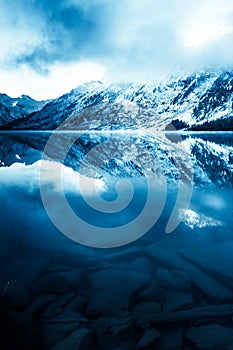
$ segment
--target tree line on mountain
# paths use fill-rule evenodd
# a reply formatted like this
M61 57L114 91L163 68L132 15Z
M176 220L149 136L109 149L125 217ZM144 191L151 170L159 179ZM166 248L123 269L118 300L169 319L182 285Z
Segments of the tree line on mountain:
M196 124L192 126L190 126L186 123L178 119L173 120L166 128L165 130L177 130L198 131L233 131L233 115L228 117L223 117L213 121L207 121L201 124Z
M233 131L233 116L228 116L230 117L223 117L214 121L207 121L202 124L197 125L193 125L193 126L188 128L188 130L193 131Z

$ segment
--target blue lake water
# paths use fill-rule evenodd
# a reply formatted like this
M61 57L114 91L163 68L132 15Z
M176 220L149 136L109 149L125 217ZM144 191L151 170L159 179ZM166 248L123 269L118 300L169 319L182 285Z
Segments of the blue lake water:
M153 341L144 349L213 349L218 340L206 338L207 345L200 345L199 341L209 328L213 333L217 323L222 343L215 349L223 349L231 335L233 308L233 140L232 133L194 133L190 134L118 132L77 133L3 132L0 136L0 179L1 251L0 301L4 332L3 349L65 349L69 350L76 349L73 344L80 342L80 349L134 349L152 334Z

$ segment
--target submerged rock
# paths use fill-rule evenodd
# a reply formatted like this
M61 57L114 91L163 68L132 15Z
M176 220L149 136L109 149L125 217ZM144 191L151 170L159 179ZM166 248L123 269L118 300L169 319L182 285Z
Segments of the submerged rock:
M186 275L191 281L193 285L205 295L219 301L226 302L226 300L231 300L233 296L232 287L233 285L230 276L231 271L228 267L231 260L229 253L231 252L231 258L232 256L232 247L227 243L208 243L208 246L199 243L190 236L188 240L189 245L184 248L179 246L180 244L184 245L185 240L182 236L182 240L175 242L176 249L167 243L156 243L146 248L145 251L148 257L156 264L180 271ZM223 251L226 258L222 259L221 255ZM218 256L218 264L216 264L216 259L212 258ZM217 278L219 273L219 281ZM228 275L226 279L224 275ZM223 279L225 283L221 283Z
M134 307L131 312L133 317L136 321L138 320L142 321L148 317L148 316L160 313L161 312L161 308L159 304L157 302L149 301L144 301L134 306Z
M152 274L153 270L153 266L152 265L147 258L143 257L140 257L135 259L134 258L131 262L127 262L126 266L126 270L130 271L134 271L143 273Z
M55 300L55 296L53 294L50 294L46 295L34 298L34 299L27 310L29 314L34 315L35 315L43 311L47 306L49 304Z
M70 292L76 289L77 289L79 280L80 280L81 275L81 271L79 270L69 270L71 271L66 271L55 273L53 273L43 277L33 284L32 288L31 289L32 293L38 295L49 294L47 293L54 294L61 294Z
M43 310L41 317L46 319L50 319L60 314L62 310L61 309L59 305L60 304L58 304L54 302L50 304Z
M163 305L164 312L165 311L171 311L176 310L180 308L186 307L192 305L194 301L193 300L192 294L188 292L174 291L165 290L165 301Z
M65 306L75 298L75 293L73 292L71 292L66 294L60 295L58 295L56 299L57 303L62 307L64 307Z
M171 270L162 268L158 268L156 272L156 280L158 280L159 284L167 288L174 288L177 290L181 290L190 289L191 285L191 281L189 277L183 272L178 270L173 269Z
M136 348L137 350L148 349L149 346L151 346L155 345L155 342L159 339L160 335L159 331L158 331L155 329L152 328L145 331Z
M89 300L87 310L88 314L109 315L114 314L123 311L127 310L129 306L130 299L133 295L136 292L146 284L149 280L149 275L142 273L138 273L130 271L119 270L115 269L105 270L101 271L91 274L90 278L89 295Z
M137 343L139 339L134 327L133 320L128 312L123 312L122 314L111 316L103 316L94 321L92 328L94 336L96 349L106 350L110 349L117 350L128 350L135 349Z
M67 305L67 308L71 309L77 312L81 312L83 310L87 303L87 301L85 297L80 295L76 295L78 296L75 296L71 302Z
M91 333L89 329L85 328L81 328L72 332L72 333L68 335L60 342L50 350L62 350L66 349L75 350L85 350L90 349L91 341Z
M158 347L159 350L178 350L183 349L183 343L184 339L183 334L183 327L178 325L178 326L175 325L172 327L168 325L164 325L166 326L160 331L160 337Z
M88 321L86 317L82 314L73 310L69 309L65 310L60 314L56 316L46 323L52 323L52 322L57 323L71 323L73 322L77 324L78 325L85 323ZM46 322L46 321L44 322L45 324Z
M189 329L186 333L186 337L194 343L199 349L204 350L214 350L227 349L232 344L233 334L233 329L217 324L213 323L211 324L198 327L193 327Z
M86 325L87 320L84 316L71 310L67 310L55 317L49 320L40 320L38 328L38 342L43 349L51 348L65 339L66 336L75 330L85 328L85 323ZM66 347L63 348L66 349Z
M118 334L122 333L130 328L133 324L133 320L129 313L127 312L126 312L119 315L111 316L104 316L99 318L98 320L94 321L94 325L93 327L96 332L96 333L100 333L100 334L104 332L110 333L115 336L120 335Z

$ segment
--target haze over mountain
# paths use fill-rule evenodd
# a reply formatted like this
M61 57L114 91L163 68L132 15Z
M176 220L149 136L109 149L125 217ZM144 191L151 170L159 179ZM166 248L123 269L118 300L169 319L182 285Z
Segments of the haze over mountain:
M228 68L233 66L233 58L232 46L233 28L232 24L233 4L231 0L224 0L224 5L221 0L192 0L188 1L182 0L146 0L142 1L138 0L131 1L95 0L90 1L78 0L39 1L13 0L8 1L0 0L1 9L0 18L1 23L0 34L1 38L0 59L0 91L15 97L23 94L28 95L36 99L49 99L57 97L69 91L74 87L85 82L93 80L103 80L107 82L132 81L137 83L143 81L155 80L162 74L176 73L181 70L190 71L200 70L209 67L223 67Z
M1 109L0 118L3 129L24 130L52 130L57 128L74 130L117 129L129 129L152 128L156 130L165 130L171 122L176 129L232 130L233 102L233 70L205 70L200 72L188 75L172 76L170 80L157 83L138 84L134 83L118 83L107 85L97 81L81 85L70 92L54 100L38 102L24 96L20 99L12 99L4 95L0 95Z

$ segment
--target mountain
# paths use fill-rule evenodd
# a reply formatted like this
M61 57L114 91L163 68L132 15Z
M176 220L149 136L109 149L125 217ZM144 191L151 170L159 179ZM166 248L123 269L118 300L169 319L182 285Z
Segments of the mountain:
M37 111L18 119L17 115L12 116L13 121L4 126L5 129L52 130L58 127L62 129L125 129L154 128L158 130L164 130L172 123L176 129L192 129L199 128L199 130L206 128L206 123L211 123L213 130L227 127L227 131L232 128L233 106L233 71L219 70L206 70L198 73L174 76L169 80L157 83L138 84L134 83L118 83L107 86L99 81L84 84L59 98L50 101ZM4 119L5 112L4 107L1 114Z
M25 118L27 116L32 113L40 110L47 102L48 101L37 101L26 95L22 95L21 97L17 98L12 98L5 94L0 94L0 125L3 125L11 122L17 119Z
M201 135L197 134L177 136L173 134L127 133L108 133L104 131L96 133L84 133L77 138L77 134L71 133L55 133L51 147L44 148L51 134L47 133L22 133L0 135L0 143L1 155L0 166L10 166L15 163L32 164L41 159L44 150L48 160L62 163L76 171L80 171L83 175L92 177L94 173L97 178L119 177L128 178L142 177L145 171L155 179L163 177L175 187L179 180L188 183L192 183L198 186L214 185L228 188L233 186L233 139L224 135L211 134ZM67 153L67 145L69 150Z

